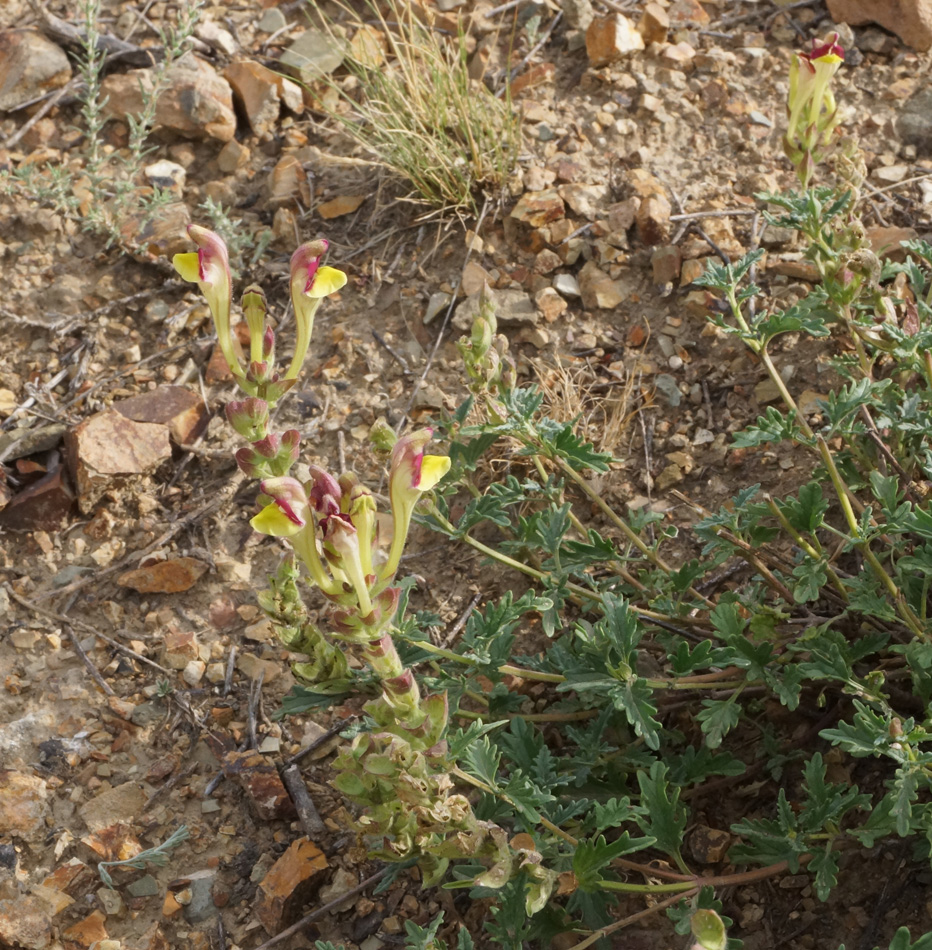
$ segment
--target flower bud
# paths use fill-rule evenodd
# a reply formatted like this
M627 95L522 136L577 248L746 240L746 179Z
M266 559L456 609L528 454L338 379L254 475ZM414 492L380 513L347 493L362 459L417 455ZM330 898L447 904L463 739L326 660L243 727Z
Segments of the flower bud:
M269 419L269 407L266 401L256 397L250 397L244 400L231 402L226 406L226 414L229 422L236 432L244 438L251 442L264 438L266 434L266 429Z

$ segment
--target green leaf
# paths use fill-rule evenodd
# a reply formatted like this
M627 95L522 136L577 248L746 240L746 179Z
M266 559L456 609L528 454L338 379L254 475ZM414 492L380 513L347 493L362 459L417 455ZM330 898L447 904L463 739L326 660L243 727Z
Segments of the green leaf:
M498 779L497 775L501 756L500 750L492 744L487 736L483 736L463 751L461 761L463 770L492 788L498 788Z
M820 901L826 901L832 889L837 883L837 875L839 860L837 852L829 850L822 850L814 853L808 867L809 872L815 875L814 883L816 895Z
M437 932L443 921L444 915L442 910L427 927L422 927L409 919L404 921L406 935L405 944L406 950L446 950L446 943L437 937Z
M639 772L638 777L641 793L639 813L636 820L641 830L655 838L657 847L671 856L679 856L683 835L687 820L687 810L679 803L680 789L670 787L667 780L668 768L663 762L654 762L649 773Z
M610 695L616 708L623 710L636 735L643 738L648 747L656 751L660 746L660 723L654 718L658 708L652 703L653 691L644 678L635 677L632 673L623 684L613 686Z
M696 718L701 724L701 730L706 736L706 743L710 749L715 749L720 746L725 735L735 727L741 718L742 710L735 700L734 694L727 699L719 700L702 700L702 709L696 714Z
M654 842L654 838L631 838L628 832L624 832L614 841L608 844L603 834L593 839L586 839L579 841L574 852L572 868L577 880L579 889L589 892L598 890L603 877L601 873L615 858L651 846Z
M817 481L811 481L800 488L796 498L790 497L776 503L793 528L802 533L812 533L822 524L823 517L829 506L828 502L824 499L821 484Z
M904 926L898 929L894 937L889 946L889 950L932 950L932 932L928 932L924 934L913 944L910 932L908 928ZM874 948L874 950L879 950L879 948ZM844 950L843 946L840 950Z
M699 946L704 950L726 950L727 942L727 936L725 926L721 918L716 911L708 909L699 909L693 913L690 923L690 928Z
M917 799L920 776L915 768L904 765L896 771L893 781L893 792L892 813L895 818L897 834L901 837L907 837L911 831L912 803Z

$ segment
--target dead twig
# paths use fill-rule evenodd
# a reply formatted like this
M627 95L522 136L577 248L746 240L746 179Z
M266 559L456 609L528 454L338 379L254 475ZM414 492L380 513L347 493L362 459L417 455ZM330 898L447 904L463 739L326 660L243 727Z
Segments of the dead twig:
M69 624L65 623L62 627L68 635L70 639L75 651L95 681L106 695L111 696L117 695L112 688L106 681L81 646L73 629Z
M304 778L298 765L292 764L282 769L281 774L282 781L289 793L294 804L303 829L310 839L320 835L325 831L325 825L308 791Z
M365 879L358 885L346 893L323 905L302 918L294 924L259 946L256 950L267 950L302 930L310 923L322 916L327 914L347 901L361 893L387 875L390 867L383 867L382 869Z
M359 717L354 715L346 718L338 722L308 745L300 750L285 761L286 768L298 762L307 755L319 748L341 732Z

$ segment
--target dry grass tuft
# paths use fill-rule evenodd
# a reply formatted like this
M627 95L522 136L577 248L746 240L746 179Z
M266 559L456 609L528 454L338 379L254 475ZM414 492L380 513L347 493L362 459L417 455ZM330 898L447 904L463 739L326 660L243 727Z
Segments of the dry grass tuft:
M414 185L418 199L440 209L477 214L481 199L501 196L515 168L520 142L520 121L507 95L500 99L468 73L466 36L462 31L455 37L420 18L415 4L394 0L388 0L382 5L366 0L362 15L343 4L346 19L338 25L332 20L323 24L333 37L346 44L346 64L355 82L332 85L339 98L328 97L323 106L333 119L381 164ZM344 30L352 39L339 38Z

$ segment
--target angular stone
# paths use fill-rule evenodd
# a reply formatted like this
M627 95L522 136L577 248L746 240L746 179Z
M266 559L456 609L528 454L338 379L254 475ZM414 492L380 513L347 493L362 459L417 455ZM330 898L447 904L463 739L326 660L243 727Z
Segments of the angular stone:
M17 950L45 950L51 943L51 918L46 904L38 897L31 895L18 895L14 897L0 899L0 947L8 947Z
M605 206L609 198L609 189L607 185L601 184L568 184L559 186L557 190L560 196L576 215L580 215L590 221L595 221L604 215Z
M508 289L504 290L490 289L488 295L495 312L498 323L503 327L523 327L536 325L538 321L538 312L532 300L524 291ZM479 315L483 294L475 294L462 302L455 311L452 322L456 328L464 332L469 332L475 319Z
M161 425L134 422L112 408L95 414L72 429L65 436L69 467L76 485L82 511L89 512L97 498L110 484L114 476L147 473L171 457L168 427Z
M689 43L683 42L666 46L661 55L661 60L667 65L679 68L683 68L688 64L692 62L696 55L696 51Z
M724 860L733 838L728 832L700 824L695 827L688 838L688 848L693 857L699 864L708 865L716 864Z
M670 245L659 248L652 253L651 260L653 280L655 284L661 285L671 283L679 277L682 263L682 253L680 248L674 245Z
M59 529L67 522L74 507L75 496L63 464L57 464L43 477L12 497L0 513L0 527L8 530L23 531L54 531Z
M317 205L316 211L322 219L329 220L355 212L366 199L367 195L342 195Z
M573 275L569 274L559 274L554 277L552 284L553 288L564 297L578 297L581 295L579 283Z
M686 25L704 26L710 23L710 16L697 0L677 0L668 8L668 15L674 27Z
M176 197L180 199L183 195L186 178L186 171L184 167L174 162L163 159L144 167L144 173L149 184L161 190L170 192Z
M176 670L184 670L190 661L199 659L200 654L196 636L193 631L169 631L164 634L162 646L161 661L163 665Z
M70 80L72 73L69 61L63 50L38 32L9 30L0 33L0 112L12 110L40 97L49 91L62 87Z
M294 805L273 763L268 759L253 751L238 752L233 750L224 756L223 769L228 778L234 778L245 792L259 818L266 821L277 820L292 820L296 815Z
M866 232L866 237L871 248L878 256L901 262L905 260L906 250L901 246L902 242L916 239L920 236L915 229L910 227L867 227Z
M644 8L642 15L637 25L638 30L647 46L653 43L662 43L666 41L670 25L670 20L665 9L659 3L649 2Z
M586 30L586 48L590 64L597 68L608 65L628 53L645 49L645 44L642 36L627 17L617 13L594 19Z
M62 933L62 937L73 945L88 948L96 945L100 942L108 939L108 934L104 925L105 915L99 910L95 910L86 917L71 926Z
M558 319L567 309L568 305L561 295L552 287L546 287L537 293L534 299L536 305L543 315L546 322L551 323Z
M274 209L286 205L299 205L306 208L310 205L311 198L310 185L305 171L300 161L294 155L286 154L278 161L270 173L268 179L268 185L270 196L270 204Z
M123 416L136 422L163 425L168 427L171 437L178 443L191 444L199 437L209 422L210 414L200 394L179 386L161 386L140 395L114 403L112 407Z
M932 87L924 85L909 98L900 109L896 121L896 131L902 141L906 144L910 144L927 151L932 151Z
M579 286L583 304L587 309L612 309L616 307L626 298L617 282L613 280L593 261L588 261L580 271L578 277Z
M149 897L158 895L159 891L158 883L151 874L145 874L127 886L127 890L130 895L134 897L141 898Z
M191 222L190 213L184 201L176 201L162 207L154 218L147 220L148 212L133 216L127 216L120 224L120 233L129 246L144 246L153 256L169 258L175 254L191 250L191 242L186 229Z
M264 136L273 132L278 121L281 105L279 86L276 75L269 69L254 61L239 61L231 64L224 70L223 77L229 82L235 98L241 105L252 130L258 136Z
M575 30L586 30L593 20L594 16L591 0L561 0L561 5L568 28Z
M322 883L322 873L328 866L327 859L316 845L306 837L296 840L272 866L259 885L253 911L269 935L275 935L295 921L304 903L312 896Z
M487 270L476 261L470 260L465 264L460 285L460 289L465 296L470 297L482 291L485 286L493 284L493 279Z
M639 198L634 196L614 204L608 209L607 223L609 232L625 232L631 228L635 221L640 202Z
M545 248L536 257L532 269L534 273L542 275L550 273L562 265L563 261L559 255L549 248Z
M218 166L224 174L231 174L248 163L251 153L249 148L233 138L221 150L217 157Z
M336 38L316 30L307 30L296 38L282 55L279 62L286 71L304 84L309 84L331 73L339 67L343 61L345 52L342 46Z
M169 84L159 97L156 110L156 125L192 139L214 139L228 143L234 136L237 128L230 84L205 61L190 54L183 57L168 73ZM106 98L105 115L109 118L124 120L130 115L138 115L143 110L143 90L152 90L154 79L152 69L140 69L106 77L102 84L101 97Z
M10 836L27 841L38 841L44 838L46 830L45 819L50 814L45 781L33 775L16 771L0 770L0 836Z
M565 216L565 207L562 199L556 190L549 189L538 192L526 193L521 196L509 216L534 228L539 228L553 221L561 219Z
M852 26L875 23L894 33L908 45L917 50L924 51L932 48L932 0L851 0L828 0L828 10L834 21Z
M147 795L142 787L132 782L128 782L103 792L80 807L79 812L83 821L92 832L97 832L121 822L130 822L142 812L147 800Z
M665 243L670 237L670 217L672 213L671 204L663 194L658 193L650 195L642 200L636 215L636 220L639 237L644 244L650 246Z
M189 590L206 571L208 566L199 560L188 557L178 557L156 562L147 566L125 572L116 579L120 586L131 588L141 593L176 593Z

